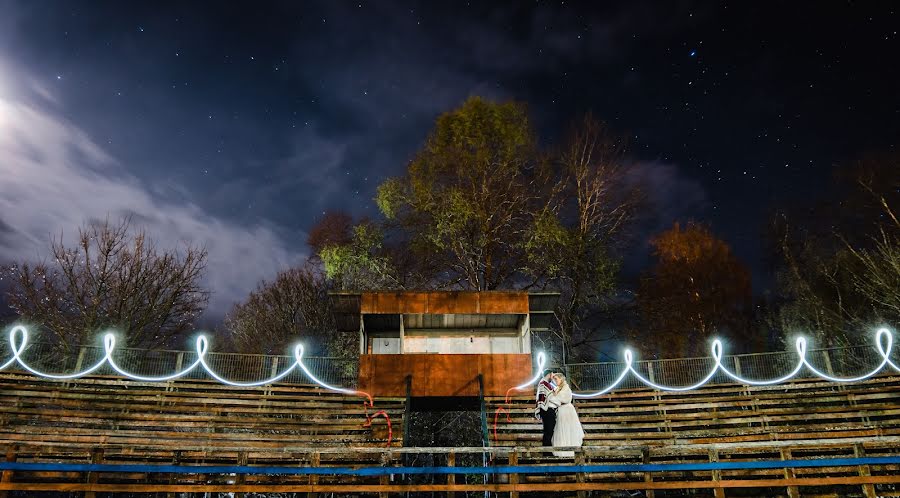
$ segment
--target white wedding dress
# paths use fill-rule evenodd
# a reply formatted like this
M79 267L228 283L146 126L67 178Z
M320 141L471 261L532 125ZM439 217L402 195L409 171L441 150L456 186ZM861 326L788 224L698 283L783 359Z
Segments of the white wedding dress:
M585 434L572 401L572 391L566 383L558 392L551 393L548 397L548 401L553 404L558 406L556 423L552 440L553 446L564 447L581 447ZM574 457L574 451L554 451L554 455L560 457Z

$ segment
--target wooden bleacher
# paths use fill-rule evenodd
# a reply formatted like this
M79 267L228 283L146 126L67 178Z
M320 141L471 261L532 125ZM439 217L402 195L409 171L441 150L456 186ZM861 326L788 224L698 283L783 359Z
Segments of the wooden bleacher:
M109 376L99 376L67 381L51 381L23 373L3 372L0 376L0 441L8 461L28 462L140 464L266 465L277 464L338 465L378 463L377 456L361 454L348 461L348 455L334 456L334 463L318 453L293 454L291 448L325 448L386 447L389 434L387 420L380 415L367 424L366 413L384 410L391 419L391 446L401 446L405 399L375 399L375 409L364 407L363 398L324 390L318 387L302 385L283 385L243 388L202 380L180 380L163 383L138 382ZM18 471L14 480L55 482L54 478ZM146 475L118 476L126 482L145 482Z
M719 384L685 392L667 392L648 389L621 389L595 399L576 399L574 403L586 433L585 445L607 446L630 445L656 446L683 444L815 439L824 432L833 441L848 437L900 436L900 376L881 376L853 384L843 385L816 379L802 379L778 386L751 387L735 384ZM540 445L542 428L533 417L533 395L511 397L509 406L510 420L503 414L499 419L495 444L503 446ZM504 398L487 398L488 412L493 415L498 407L504 406Z
M540 450L540 426L532 416L532 396L526 395L510 399L510 421L500 415L493 448L401 448L404 398L375 399L375 410L385 409L392 420L392 446L387 449L387 421L379 416L367 427L362 399L309 386L280 384L244 389L199 379L147 384L104 375L60 383L13 371L0 373L0 445L8 462L37 466L3 470L0 490L84 491L86 498L100 492L157 493L169 497L181 492L330 492L351 494L420 491L488 491L517 494L532 491L611 497L625 496L624 490L640 491L642 497L696 496L835 497L900 496L900 375L887 375L848 385L809 379L763 388L723 383L681 393L625 388L596 399L575 401L588 436L574 459L558 459ZM431 475L423 481L401 471L421 465L452 466L466 453L490 464L465 470L463 475ZM489 398L488 403L489 430L493 433L494 410L507 404L501 398ZM242 474L209 466L265 467L271 470ZM769 463L759 468L712 469L710 463L746 464ZM95 470L64 466L87 463L130 466ZM852 459L891 457L888 463L858 464ZM806 467L797 463L827 461L828 466ZM574 465L579 469L553 473L554 468ZM521 466L538 466L549 471L536 473ZM672 464L696 466L673 471ZM492 465L507 469L489 474ZM336 470L320 475L309 470Z
M621 389L595 399L576 399L575 405L586 433L583 463L610 462L655 464L764 461L802 459L832 459L900 455L900 375L886 375L851 384L838 384L817 379L800 379L778 386L751 387L735 384L717 384L686 392L666 392L649 389ZM541 426L533 417L533 395L511 397L507 405L504 398L487 399L491 420L492 444L499 446L540 446ZM729 481L797 478L824 479L836 476L900 475L900 466L895 464L878 467L837 467L719 471L697 474L728 487ZM837 494L829 488L813 496L876 496L874 486L864 485L854 493L845 489ZM653 474L654 482L687 480L684 472ZM795 486L768 491L760 496L801 496ZM889 483L877 496L900 496L900 487ZM526 477L524 482L538 482L546 478Z

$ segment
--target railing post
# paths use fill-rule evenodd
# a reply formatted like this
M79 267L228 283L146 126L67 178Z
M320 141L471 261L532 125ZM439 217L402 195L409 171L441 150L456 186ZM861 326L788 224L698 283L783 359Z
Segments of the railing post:
M518 466L518 453L514 450L509 453L508 459L510 467ZM516 486L519 482L519 473L511 472L508 476L508 482L511 486ZM510 492L510 498L519 498L519 493L514 487Z
M876 498L876 495L873 484L870 483L861 485L865 498ZM861 477L866 477L871 476L871 467L868 465L858 465L858 475ZM857 458L865 457L865 450L861 443L854 444L854 456Z
M172 465L179 465L181 458L181 451L176 450L173 454ZM178 474L173 474L169 475L168 483L171 485L177 484ZM176 493L171 491L166 493L166 498L176 498Z
M833 367L830 356L829 350L823 350L822 352L823 354L826 370L829 376L834 376L834 372Z
M797 486L788 485L787 488L788 498L800 498L799 487ZM784 475L785 479L790 480L794 479L796 476L794 469L785 467L784 471ZM789 460L792 458L791 449L781 449L780 453L782 460Z
M277 375L278 371L279 356L273 356L272 359L272 365L270 371L270 378L274 378Z
M82 370L83 361L86 354L86 349L83 345L79 349L78 357L77 358L75 367L74 371L78 372Z
M585 450L581 449L576 451L574 462L576 466L583 466L586 464L584 451ZM585 484L585 473L583 470L579 470L576 474L576 483L581 484ZM586 498L586 493L584 489L578 489L576 493L577 498Z
M314 491L319 481L319 476L315 474L309 474L309 483L313 490L307 494L307 498L318 498L318 493ZM319 452L315 452L311 454L310 463L310 467L314 468L319 467L321 460L321 456Z
M490 447L490 437L488 428L485 397L484 394L484 381L483 374L479 374L478 376L481 417L483 447Z
M721 479L721 470L711 470L711 476L715 486L714 490L714 494L715 498L725 498L725 494L724 489L720 487ZM715 463L719 461L718 449L713 448L708 451L709 459L710 463Z
M451 451L447 454L447 467L454 467L456 463L455 452ZM448 474L447 478L447 482L448 486L454 486L456 483L456 474ZM448 498L455 498L455 491L450 490L447 494Z
M6 462L16 462L16 454L17 446L14 444L12 444L7 447L6 458ZM11 470L4 470L2 473L2 477L0 477L0 482L7 483L12 481L13 471ZM0 491L0 498L6 498L9 492L5 491Z
M177 372L181 371L183 365L184 353L185 352L178 352L176 356L175 371Z
M248 456L246 451L242 451L238 453L237 460L237 466L246 466L248 462ZM246 478L245 474L241 473L236 476L235 481L235 485L241 485L245 483ZM245 495L245 493L241 492L234 493L235 498L243 498Z
M648 447L643 447L641 450L641 460L643 464L650 464L650 451ZM643 477L645 483L651 484L653 481L653 476L651 471L645 471ZM644 490L646 498L655 498L655 491L651 489L646 489Z
M404 409L403 424L402 423L403 429L402 441L404 447L408 447L409 443L410 410L411 404L411 390L412 376L407 374L406 379L406 397Z
M656 383L656 381L654 369L654 363L649 361L648 362L648 377L650 381Z
M103 448L95 448L91 453L91 464L98 464L102 463L103 459ZM99 476L98 472L90 471L87 475L87 484L95 484L99 481ZM96 491L85 491L84 498L96 498Z
M392 452L389 450L382 453L382 466L386 466L390 465L393 466ZM379 478L379 483L381 486L385 486L389 485L391 480L393 476L381 475ZM379 498L388 498L389 493L385 491L379 491Z
M742 377L742 373L740 361L739 356L735 355L734 357L733 355L734 362L735 374L740 377Z

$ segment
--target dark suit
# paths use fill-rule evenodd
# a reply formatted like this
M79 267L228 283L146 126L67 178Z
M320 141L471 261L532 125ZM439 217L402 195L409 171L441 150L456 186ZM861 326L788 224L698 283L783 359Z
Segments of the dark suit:
M547 447L552 446L552 439L555 428L557 415L556 408L548 405L547 409L539 409L538 412L543 424L543 446ZM536 400L538 407L545 403L547 397L553 390L552 384L546 380L541 380L538 385Z
M543 446L547 447L552 446L552 438L554 433L556 422L556 409L551 408L546 410L540 410L540 414L543 424Z

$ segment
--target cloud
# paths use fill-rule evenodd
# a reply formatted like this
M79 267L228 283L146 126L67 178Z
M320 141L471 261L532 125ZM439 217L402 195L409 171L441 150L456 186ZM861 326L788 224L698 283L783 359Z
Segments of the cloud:
M46 257L49 235L62 233L70 238L85 221L132 215L134 223L147 230L160 248L173 249L189 244L204 246L209 252L205 284L212 292L209 308L210 315L222 315L234 301L242 299L261 278L271 278L277 271L298 263L306 253L291 246L275 224L266 219L257 219L250 223L241 223L211 214L185 196L164 185L152 185L141 181L126 171L118 161L74 123L62 117L53 106L54 98L42 89L32 89L42 97L0 95L0 184L0 242L6 260L29 260Z
M699 182L685 175L677 165L658 161L636 161L627 169L625 182L639 189L644 200L632 235L634 241L624 260L626 274L634 275L646 268L650 261L650 238L671 227L675 221L684 221L697 218L707 206L708 198L705 190Z
M674 221L689 219L696 216L707 205L707 194L699 182L684 175L676 164L657 161L638 161L628 169L626 181L640 189L644 199L645 207L642 223L645 229L651 235L670 227Z

